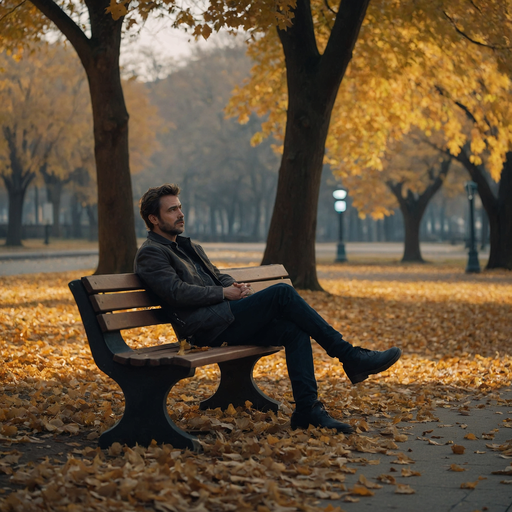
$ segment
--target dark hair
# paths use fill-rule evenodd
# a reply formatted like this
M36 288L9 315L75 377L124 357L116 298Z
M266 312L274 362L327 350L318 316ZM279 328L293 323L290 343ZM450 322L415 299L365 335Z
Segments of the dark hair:
M180 193L180 189L178 185L174 184L165 184L158 187L152 187L142 196L139 203L140 209L140 214L149 230L152 231L154 227L152 223L149 219L150 214L159 217L160 205L160 198L169 195L178 196Z

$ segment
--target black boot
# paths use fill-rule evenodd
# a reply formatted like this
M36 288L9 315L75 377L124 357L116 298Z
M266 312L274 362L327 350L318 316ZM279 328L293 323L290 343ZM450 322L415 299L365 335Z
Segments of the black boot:
M349 434L355 432L350 425L343 423L333 418L329 415L320 401L316 401L309 410L299 412L296 410L292 413L291 422L291 428L295 430L297 428L308 428L310 424L316 427L335 429L339 432Z
M400 357L402 353L400 349L396 347L383 351L372 351L356 346L351 349L340 360L343 364L344 369L352 384L361 382L367 379L369 375L377 374L386 370L392 366Z

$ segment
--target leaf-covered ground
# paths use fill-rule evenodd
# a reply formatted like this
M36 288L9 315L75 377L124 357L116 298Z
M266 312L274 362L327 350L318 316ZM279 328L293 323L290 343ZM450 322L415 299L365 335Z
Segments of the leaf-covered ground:
M284 404L278 414L257 412L251 409L199 411L198 402L214 393L219 377L214 366L198 369L194 378L180 382L169 399L170 413L182 428L202 431L203 454L194 454L173 449L169 445L131 448L114 445L106 452L96 447L96 438L122 415L123 396L116 384L98 371L90 355L82 324L66 283L82 273L46 274L0 278L0 439L0 511L52 510L72 512L86 510L233 511L340 510L337 506L326 505L326 499L351 501L376 494L383 483L394 485L398 494L414 492L405 480L386 475L374 482L360 477L357 483L346 483L361 461L371 465L375 453L403 466L401 477L413 476L412 459L400 448L410 424L436 421L435 407L458 407L468 398L502 400L500 392L512 384L512 274L499 271L467 276L461 270L442 266L332 266L319 267L325 292L305 292L301 295L352 343L378 350L397 344L405 352L400 362L387 372L353 388L339 365L313 343L321 398L333 415L355 426L358 433L348 436L318 429L291 431L288 423L293 406L283 353L262 359L254 374L261 389ZM134 346L175 341L166 325L132 332L127 339ZM495 448L512 455L512 445Z

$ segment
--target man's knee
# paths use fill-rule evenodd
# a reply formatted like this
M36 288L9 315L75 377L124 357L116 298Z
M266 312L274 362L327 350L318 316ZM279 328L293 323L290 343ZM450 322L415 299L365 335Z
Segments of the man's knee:
M300 297L300 296L294 288L288 284L284 283L279 283L273 286L270 288L274 288L276 292L285 297Z
M281 345L289 348L293 346L298 347L305 345L310 345L311 343L309 335L302 330L295 322L281 318L274 320L268 331L268 337L272 339L275 344Z

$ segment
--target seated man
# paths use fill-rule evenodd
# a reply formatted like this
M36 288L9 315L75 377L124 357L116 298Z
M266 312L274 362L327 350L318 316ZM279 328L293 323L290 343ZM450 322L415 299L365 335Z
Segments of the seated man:
M180 189L177 185L169 184L149 189L140 200L140 213L149 230L148 237L136 254L135 271L151 291L161 299L178 337L198 346L245 345L267 345L284 346L288 371L296 407L291 418L291 428L306 428L310 425L335 429L339 432L350 433L352 427L331 417L317 397L317 384L314 373L311 337L322 346L330 357L340 359L348 377L353 384L363 381L370 375L385 371L401 357L401 350L395 347L382 352L367 350L350 344L301 298L294 288L286 284L276 284L254 294L249 284L235 282L229 275L221 273L210 261L202 248L181 235L184 230L184 216L179 198Z

